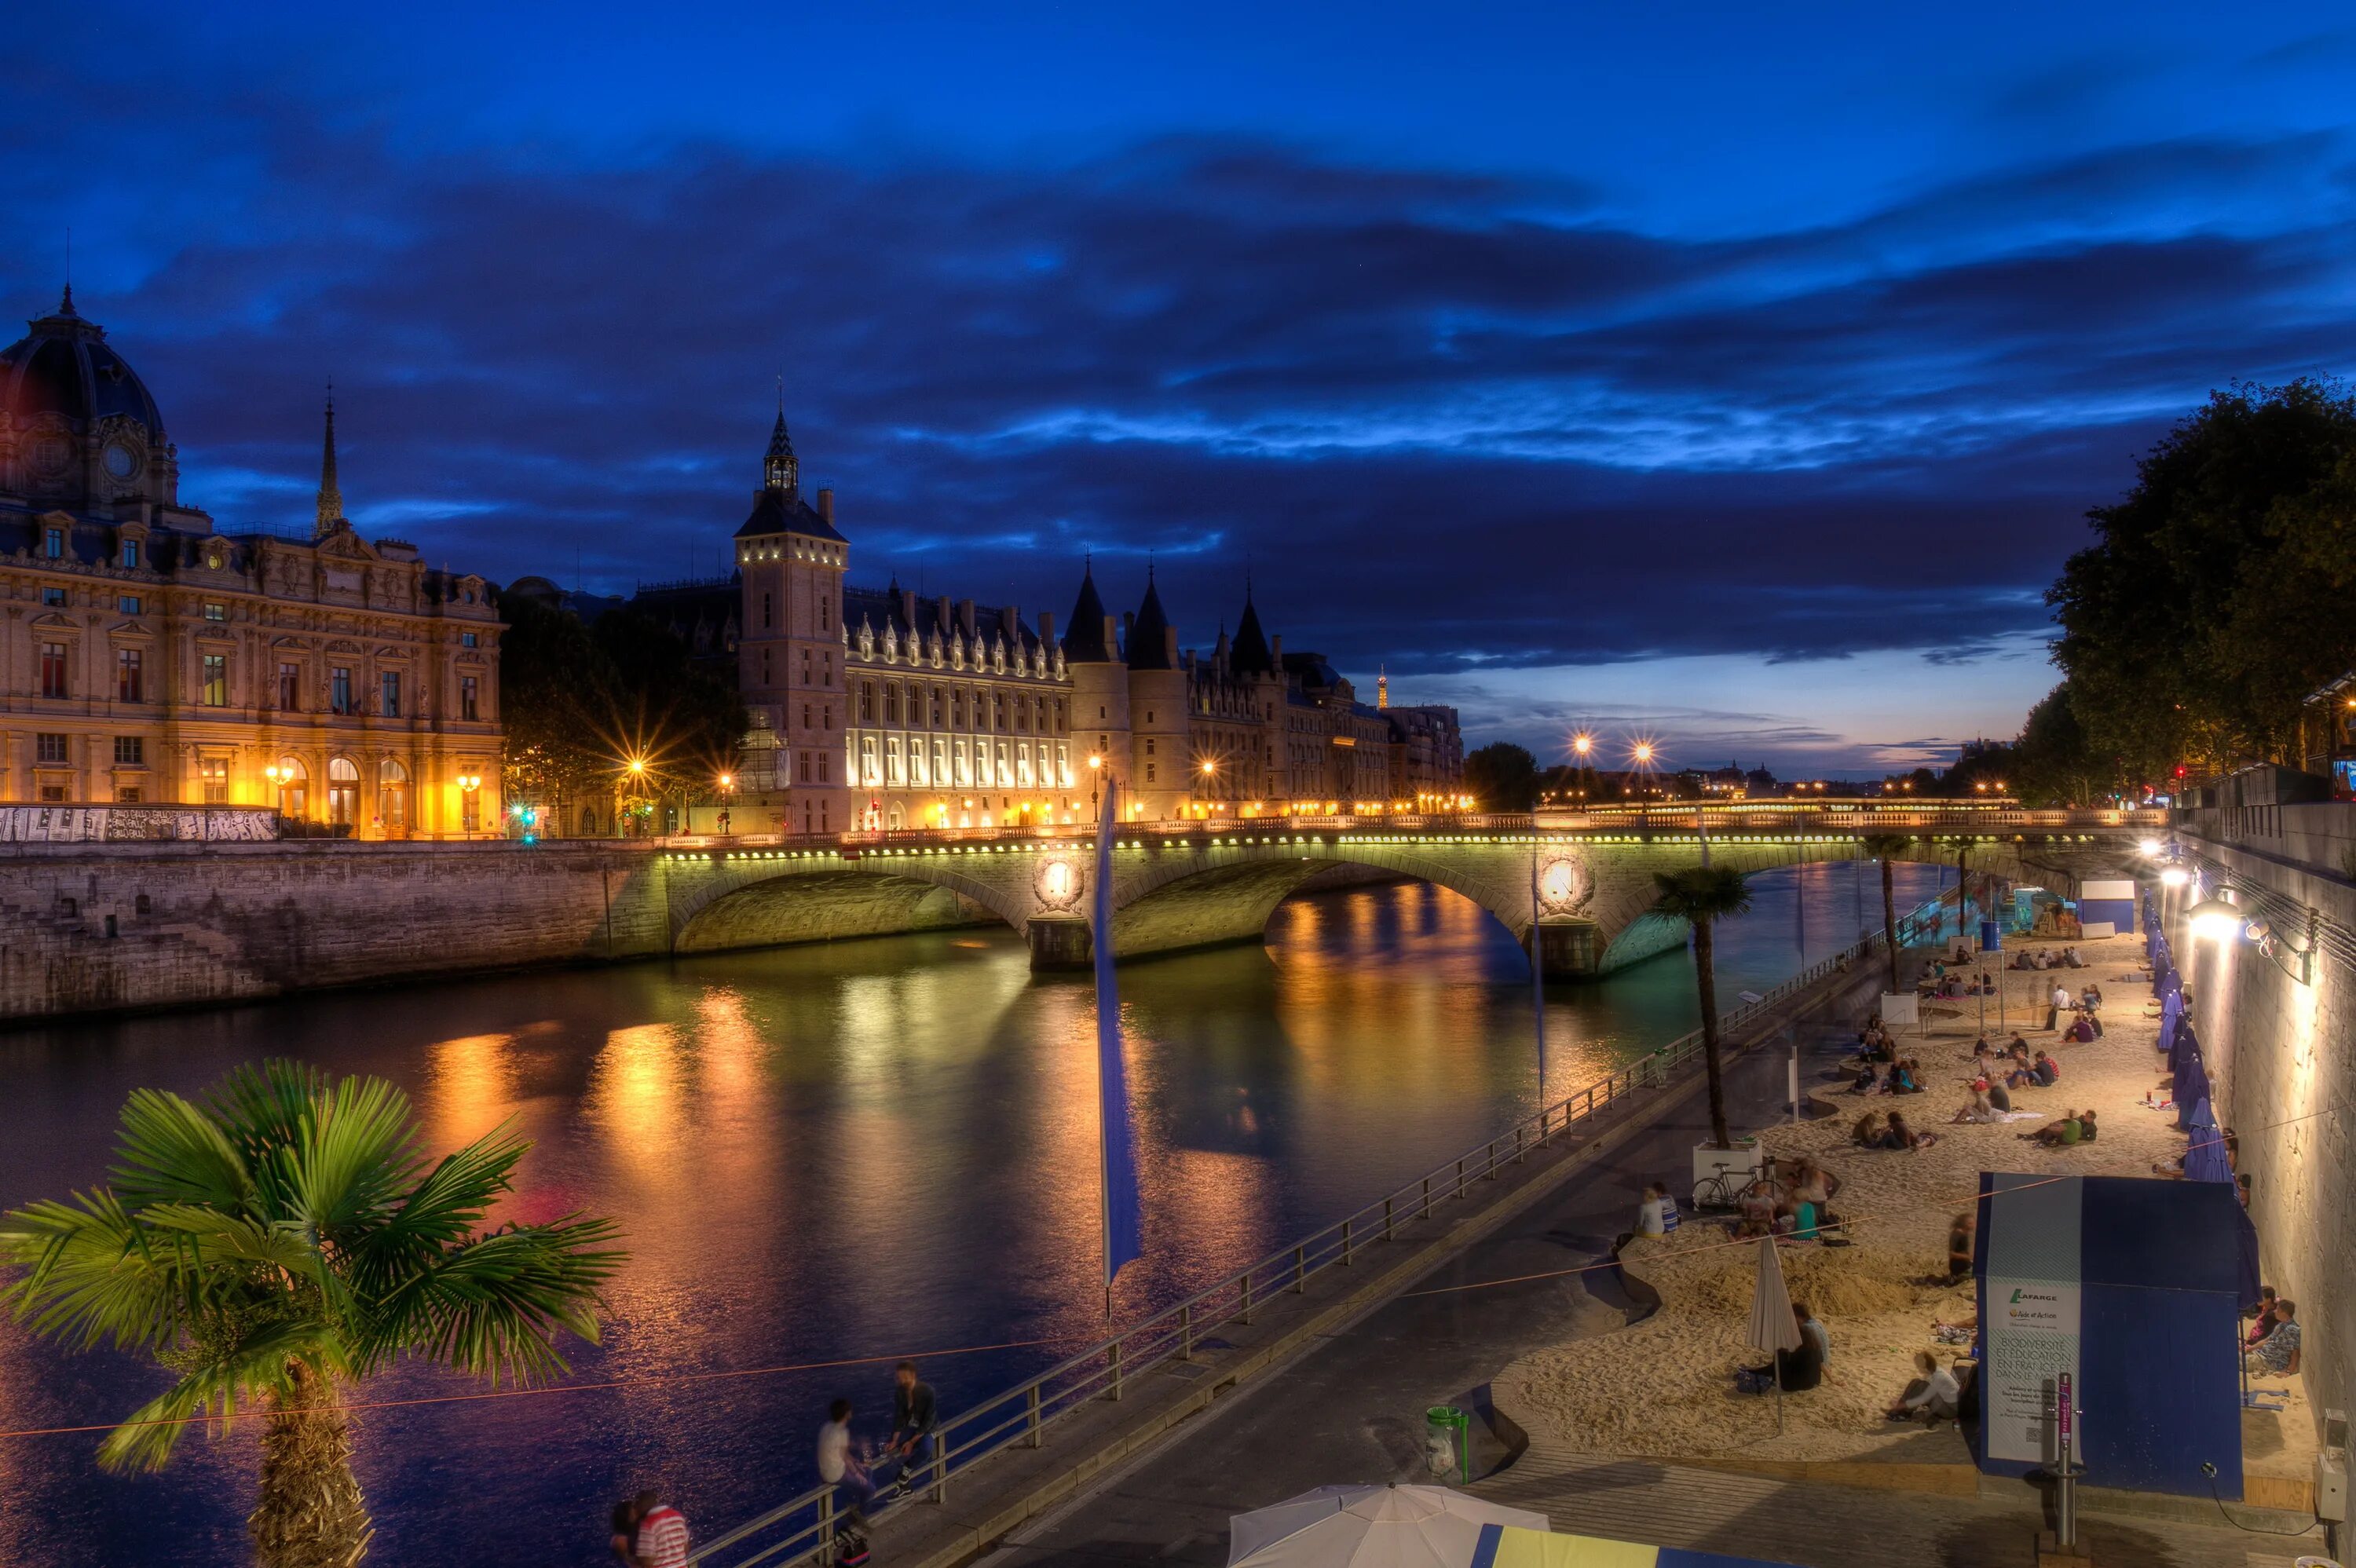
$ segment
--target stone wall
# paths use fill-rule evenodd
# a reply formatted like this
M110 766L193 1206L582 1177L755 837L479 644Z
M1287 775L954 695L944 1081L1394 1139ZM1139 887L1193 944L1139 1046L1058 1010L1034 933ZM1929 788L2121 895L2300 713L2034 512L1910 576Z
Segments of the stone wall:
M268 997L286 991L411 976L649 955L669 951L660 858L632 848L484 844L428 847L328 842L252 845L108 845L0 859L0 1019Z
M2162 916L2192 995L2191 1012L2216 1083L2219 1122L2238 1133L2240 1170L2252 1178L2251 1212L2261 1240L2263 1277L2297 1303L2303 1331L2304 1381L2314 1411L2356 1408L2356 1267L2351 1267L2351 1239L2356 1237L2356 1144L2351 1144L2356 1095L2356 974L2333 957L2319 955L2312 984L2303 984L2248 942L2195 943L2183 929L2182 912L2192 900L2189 889L2169 899ZM2240 887L2268 891L2319 912L2344 933L2356 930L2356 889L2343 879L2298 868L2222 843L2187 837L2183 841L2214 886L2218 871Z

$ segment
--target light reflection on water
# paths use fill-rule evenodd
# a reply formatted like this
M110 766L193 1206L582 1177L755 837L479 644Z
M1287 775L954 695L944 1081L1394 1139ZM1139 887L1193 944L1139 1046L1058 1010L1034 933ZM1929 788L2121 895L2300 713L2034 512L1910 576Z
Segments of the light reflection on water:
M102 1181L117 1110L135 1085L196 1092L236 1062L279 1052L402 1084L436 1154L510 1119L536 1145L500 1217L539 1221L578 1210L615 1216L632 1256L613 1288L606 1341L573 1358L585 1381L1098 1332L1093 993L1084 981L1034 981L1011 933L963 932L655 965L321 997L263 1007L0 1036L9 1136L0 1142L0 1206ZM1536 1105L1527 969L1510 936L1468 900L1422 883L1316 894L1280 908L1265 947L1231 948L1125 968L1120 982L1147 1212L1147 1257L1121 1280L1123 1316L1204 1285L1489 1137ZM375 1561L467 1563L595 1559L610 1499L648 1482L668 1488L709 1534L811 1483L809 1449L825 1400L846 1392L885 1416L886 1366L371 1413L357 1442L380 1532ZM71 1564L241 1563L253 1458L250 1428L220 1441L195 1433L163 1477L99 1476L91 1435L0 1441L0 1506L16 1560ZM1593 988L1549 991L1549 1083L1558 1096L1692 1024L1690 961L1669 955ZM1719 938L1722 994L1780 980L1809 958L1850 940L1879 891L1841 866L1756 879L1757 909ZM0 1322L0 1426L70 1424L127 1413L160 1384L153 1369L112 1355L67 1356ZM937 1360L926 1372L956 1410L1062 1354L1051 1347ZM468 1386L423 1369L400 1369L370 1385L368 1398L402 1398ZM1933 891L1933 869L1900 868L1908 903Z

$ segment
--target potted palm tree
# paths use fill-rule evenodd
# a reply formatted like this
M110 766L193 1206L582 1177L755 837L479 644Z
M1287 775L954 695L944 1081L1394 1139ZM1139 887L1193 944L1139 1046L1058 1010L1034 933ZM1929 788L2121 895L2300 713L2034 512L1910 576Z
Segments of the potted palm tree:
M503 1127L436 1162L424 1159L405 1095L380 1079L327 1077L292 1061L239 1068L196 1103L154 1089L134 1092L122 1113L120 1147L109 1186L0 1216L0 1261L22 1271L0 1288L0 1298L39 1334L83 1349L102 1342L153 1356L176 1381L113 1429L99 1446L102 1467L160 1469L193 1422L227 1419L258 1404L262 1424L258 1497L247 1524L261 1568L348 1568L366 1553L373 1530L354 1473L344 1395L402 1355L420 1356L486 1379L529 1382L563 1371L556 1333L596 1339L600 1287L621 1262L609 1221L573 1215L544 1224L485 1224L529 1145Z
M1689 925L1693 940L1711 1132L1710 1141L1696 1149L1694 1172L1697 1182L1719 1173L1757 1168L1758 1156L1754 1139L1739 1149L1730 1136L1726 1115L1720 1059L1719 1012L1716 996L1714 968L1714 925L1717 921L1747 912L1751 900L1744 873L1724 866L1697 866L1655 875L1658 895L1652 912Z
M1888 993L1899 993L1899 955L1900 942L1895 912L1892 863L1894 859L1904 854L1914 842L1910 836L1896 834L1870 834L1862 838L1862 847L1866 854L1879 861L1885 922L1885 942L1888 969Z

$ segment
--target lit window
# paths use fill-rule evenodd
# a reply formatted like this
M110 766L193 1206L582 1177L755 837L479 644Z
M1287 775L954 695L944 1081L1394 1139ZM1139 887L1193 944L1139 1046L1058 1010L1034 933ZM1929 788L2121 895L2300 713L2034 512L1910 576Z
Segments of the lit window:
M62 643L44 643L41 646L41 695L47 699L62 699L69 696L69 646Z
M330 711L337 715L350 715L355 713L353 683L351 670L347 667L332 667L330 672Z
M218 622L226 620L226 605L218 602L206 602L203 606L203 619Z
M202 676L199 700L203 706L218 708L226 707L228 702L228 656L221 654L207 654L202 656Z
M398 671L383 671L380 676L381 717L397 718L401 716L401 677Z

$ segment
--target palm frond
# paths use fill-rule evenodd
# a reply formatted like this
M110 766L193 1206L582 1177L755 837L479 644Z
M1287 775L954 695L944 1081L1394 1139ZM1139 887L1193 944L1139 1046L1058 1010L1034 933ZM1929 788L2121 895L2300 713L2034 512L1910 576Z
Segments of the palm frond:
M610 1221L569 1217L554 1223L498 1231L446 1252L428 1266L416 1271L376 1304L376 1324L365 1349L370 1366L411 1351L497 1382L503 1378L528 1382L561 1371L566 1364L550 1339L560 1329L594 1343L600 1336L595 1317L601 1289L626 1255L606 1246L617 1233Z
M348 1360L343 1347L312 1323L283 1320L263 1324L219 1354L187 1371L176 1384L135 1412L106 1436L98 1452L99 1464L109 1469L158 1469L167 1462L176 1445L198 1417L234 1417L241 1404L293 1388L288 1364L298 1361L316 1372L322 1389L332 1388L331 1379L343 1373Z
M257 1192L247 1162L212 1115L196 1104L167 1092L142 1089L131 1093L121 1115L122 1142L111 1174L113 1192L132 1210L155 1202L195 1203L233 1211L252 1206Z
M39 1334L85 1349L102 1342L153 1353L173 1345L201 1306L205 1287L191 1248L184 1238L148 1232L109 1192L77 1194L71 1204L46 1200L0 1217L0 1258L27 1271L0 1289L0 1300Z
M274 1150L273 1159L294 1212L331 1243L338 1243L382 1220L412 1176L415 1159L408 1099L395 1086L382 1080L353 1077L340 1081L330 1094L320 1096L294 1144Z
M498 1197L510 1190L513 1169L530 1146L504 1125L442 1159L380 1222L351 1240L349 1271L355 1288L367 1295L382 1295L419 1264L472 1236Z
M1651 912L1671 919L1697 924L1748 912L1751 901L1747 878L1740 869L1722 866L1694 866L1669 872L1653 873L1658 895Z

